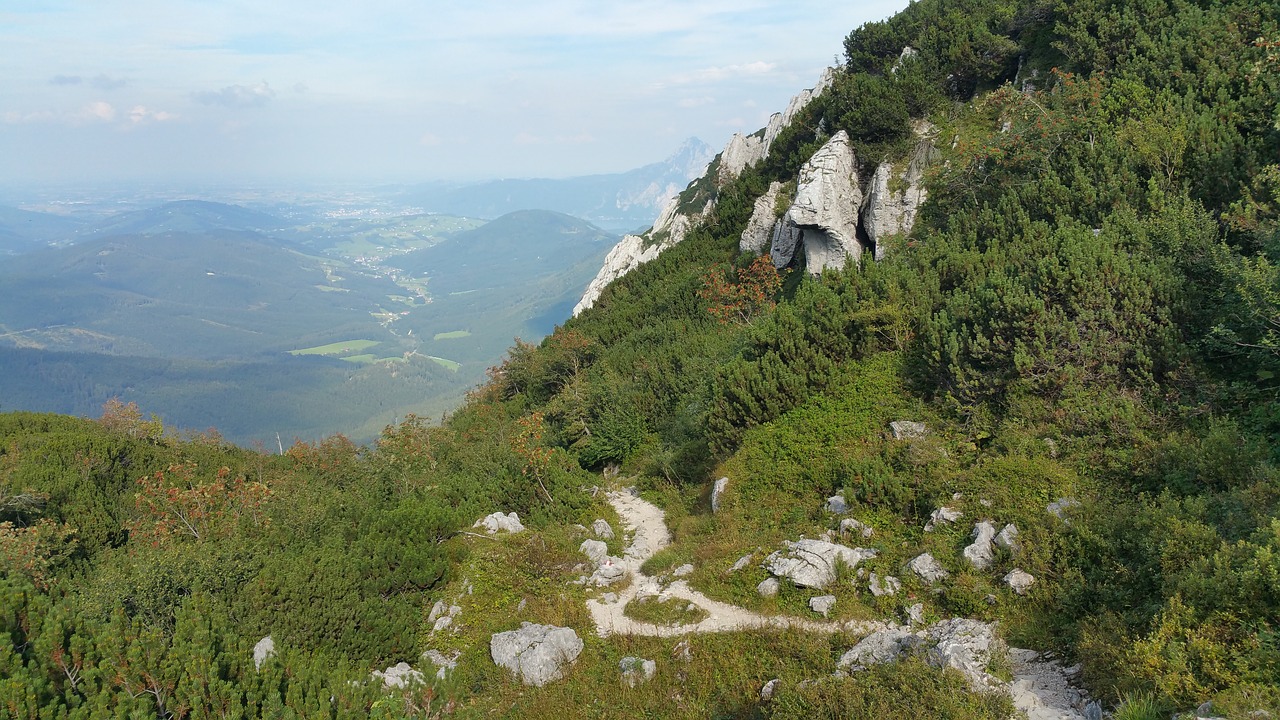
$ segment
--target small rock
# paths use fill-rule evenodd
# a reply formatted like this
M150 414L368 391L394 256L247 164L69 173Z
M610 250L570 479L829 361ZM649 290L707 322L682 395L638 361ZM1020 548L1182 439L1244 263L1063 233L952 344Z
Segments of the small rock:
M625 577L625 571L623 567L615 562L615 558L607 557L604 561L595 571L589 579L590 584L597 587L604 587L615 583Z
M746 568L749 564L754 554L750 553L743 556L734 563L729 570L729 572L736 572Z
M597 519L592 524L592 531L597 537L607 540L615 538L614 532L609 523L603 519Z
M923 423L911 421L895 421L890 423L890 426L895 440L907 440L923 438L927 435L927 426Z
M622 659L619 664L622 677L630 687L634 687L638 684L646 682L654 677L656 673L656 661L629 656Z
M685 662L690 662L692 658L690 642L686 639L677 643L672 650L672 658L678 660Z
M984 600L988 605L993 606L997 603L997 597L993 594L988 594L984 596Z
M1079 501L1072 498L1063 497L1046 505L1047 512L1064 521L1067 519L1065 515L1068 510L1079 505Z
M995 538L996 545L1007 550L1011 553L1016 553L1019 547L1017 540L1019 532L1015 524L1010 523L1005 526Z
M771 554L766 560L766 568L775 575L787 578L800 587L824 588L835 580L837 564L842 563L852 570L860 561L876 557L877 550L861 548L852 548L820 540L803 539L793 542L784 542L785 549Z
M848 512L849 508L845 498L840 495L835 495L827 499L826 506L826 512L834 514L844 514Z
M608 554L608 548L604 541L589 539L583 541L578 549L588 557L593 564L598 565L604 561Z
M402 688L424 683L424 677L419 671L415 670L405 662L401 662L393 666L389 667L384 671L373 670L370 674L371 678L380 679L386 689Z
M870 574L869 585L869 590L875 597L888 596L894 596L901 588L901 583L898 578L891 576L885 576L882 578L874 572Z
M860 534L863 539L872 537L874 533L873 529L869 526L855 519L849 518L841 520L840 529L842 533Z
M253 648L253 661L256 669L259 669L263 663L269 658L275 655L274 642L271 635L267 635L258 641Z
M523 622L521 629L494 634L491 638L491 657L495 663L519 675L524 684L540 687L551 681L561 677L566 666L574 661L580 654L585 645L573 629Z
M760 692L760 696L761 700L767 702L772 698L778 686L781 682L779 678L774 678L764 684Z
M1035 580L1033 576L1017 568L1015 568L1006 575L1002 580L1019 595L1025 595Z
M1200 717L1209 717L1213 712L1213 705L1211 701L1206 701L1197 707L1195 714Z
M443 600L438 600L433 606L428 617L428 623L433 623L440 617L445 614L446 607L443 602Z
M911 560L908 566L911 570L923 580L929 583L939 582L948 578L949 574L937 561L930 553L924 553Z
M694 565L686 563L674 569L672 572L672 577L684 577L694 573Z
M809 599L809 605L812 611L822 614L824 617L828 617L829 612L836 603L836 598L833 594L814 597Z
M606 604L614 604L618 602L618 594L611 592L605 592L601 597L601 601Z
M487 534L494 534L500 531L512 533L524 532L525 528L521 523L517 514L513 512L506 515L500 512L495 512L477 521L472 527L485 527Z
M1099 701L1094 700L1087 704L1084 709L1084 716L1086 720L1102 720L1103 716L1101 705Z
M721 505L721 499L729 481L728 477L721 477L715 481L711 496L711 504L713 513L719 512Z
M994 561L994 549L993 542L996 532L994 526L989 521L983 521L975 524L972 536L974 542L963 549L963 555L976 569L983 570L989 567Z
M764 597L774 597L778 594L780 585L779 580L771 577L758 584L757 589L758 594Z
M517 612L522 612L527 606L527 599L522 598L517 606Z
M940 525L952 523L963 517L963 513L955 509L945 506L936 509L931 515L930 519L926 524L924 528L925 532L931 532Z
M422 652L422 658L428 661L437 668L436 677L440 680L444 680L449 672L456 669L458 656L460 658L460 651L455 651L452 657L448 657L439 651L432 649Z
M906 609L906 618L909 625L918 625L924 623L924 609L922 603L915 603Z

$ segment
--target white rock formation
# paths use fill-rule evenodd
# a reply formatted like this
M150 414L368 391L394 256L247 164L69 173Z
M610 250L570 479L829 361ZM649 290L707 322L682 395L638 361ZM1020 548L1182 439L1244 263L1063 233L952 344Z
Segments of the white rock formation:
M988 521L982 521L975 524L972 536L973 542L963 550L963 555L976 569L985 570L994 562L994 540L996 533L994 526Z
M638 684L646 682L654 677L656 673L656 661L630 656L622 658L619 664L622 677L629 687L634 687Z
M843 267L847 256L859 262L863 249L857 238L858 213L863 200L852 147L847 133L841 129L801 167L795 200L780 223L798 228L805 253L807 271L816 276L828 267ZM776 247L771 254L776 266L782 258L789 262L784 244L781 248Z
M655 258L665 248L656 243L647 247L645 239L635 235L627 235L607 254L603 265L589 285L583 296L573 310L575 316L593 305L606 286L618 278L642 264Z
M596 587L604 587L620 581L626 574L626 569L620 559L609 556L603 559L588 580L589 584Z
M1000 547L1007 550L1011 553L1016 553L1019 549L1019 545L1017 540L1019 532L1015 524L1010 523L1005 526L995 538L995 544Z
M901 582L897 577L891 576L880 577L877 573L871 572L869 578L869 589L872 594L877 597L886 596L894 596L901 588Z
M256 669L260 669L261 665L269 658L275 655L274 641L271 635L267 635L258 641L253 648L253 661Z
M491 657L496 664L516 673L524 684L540 687L551 681L561 677L566 667L578 657L585 645L573 629L523 622L521 629L494 634L491 638Z
M586 555L594 565L598 565L602 563L608 555L608 549L606 544L599 540L588 539L583 541L579 547L579 551Z
M878 166L869 185L861 216L862 228L875 249L876 260L882 259L884 254L884 240L892 235L909 233L914 224L918 209L928 197L923 182L924 172L934 151L932 144L927 140L922 140L912 152L900 177L895 177L896 167L887 160Z
M717 185L722 186L738 177L742 171L763 159L767 151L762 134L758 133L746 136L736 132L730 139L721 153L717 177Z
M930 553L924 553L911 560L908 566L911 570L924 581L930 583L938 582L944 580L949 577L949 574Z
M926 652L926 663L939 668L951 667L960 671L976 691L999 685L999 681L985 672L993 653L1003 649L1002 644L996 636L992 624L965 618L954 618L939 622L928 630L930 648Z
M860 561L876 557L877 550L861 548L851 548L841 545L816 539L803 539L793 542L784 542L785 549L771 554L765 561L767 569L776 576L788 578L798 586L823 589L836 579L836 567L841 562L852 570Z
M711 497L711 505L713 514L719 512L721 505L721 498L729 482L728 477L721 477L714 482Z
M826 512L834 514L845 514L849 512L849 507L845 498L841 495L835 495L828 498L825 506Z
M749 565L754 553L748 553L737 560L730 568L728 572L736 572L745 568Z
M940 525L953 523L961 518L964 514L959 511L950 507L944 506L936 509L931 515L930 519L924 527L924 532L931 532Z
M825 92L835 80L835 70L831 68L826 68L814 88L802 91L792 98L784 112L774 114L770 117L765 129L763 143L766 156L773 143L781 132L791 124L797 114L816 98Z
M890 427L895 440L908 440L924 438L927 434L927 427L924 423L900 420L891 422Z
M672 570L672 577L686 577L694 572L694 567L692 564L686 563Z
M773 238L775 226L777 222L776 213L778 195L782 186L781 182L773 181L765 194L757 198L754 204L753 214L741 236L739 247L741 251L759 255L769 248Z
M512 533L516 533L521 532L525 529L515 512L510 513L505 515L500 512L496 512L477 521L472 527L483 527L488 534L495 534L501 531Z
M436 678L443 681L451 671L456 669L457 661L461 654L461 651L454 651L453 656L447 656L437 650L429 649L422 653L422 658L426 660L437 668Z
M1020 595L1025 595L1035 580L1033 576L1017 567L1004 576L1003 581L1015 592Z
M401 662L393 666L389 667L384 671L373 670L370 674L371 678L381 680L384 688L389 689L399 689L424 683L424 676L405 662Z
M874 532L873 528L853 518L846 518L841 521L840 526L840 532L845 533L858 534L865 539L873 536Z
M780 584L778 579L771 577L758 584L757 589L758 594L762 597L774 597L779 593Z
M909 630L898 628L886 628L867 635L852 648L841 656L837 664L838 669L849 671L857 671L866 669L874 665L896 661L903 653L913 651L923 639Z

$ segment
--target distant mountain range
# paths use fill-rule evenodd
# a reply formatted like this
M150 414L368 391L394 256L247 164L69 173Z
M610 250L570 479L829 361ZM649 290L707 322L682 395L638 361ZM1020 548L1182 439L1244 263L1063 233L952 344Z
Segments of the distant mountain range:
M689 182L700 176L716 152L698 138L689 138L666 160L622 173L594 175L562 179L522 179L498 180L467 186L419 186L406 192L405 201L429 211L483 218L495 218L513 211L525 209L547 209L585 219L604 229L621 232L650 227L668 200L686 188Z

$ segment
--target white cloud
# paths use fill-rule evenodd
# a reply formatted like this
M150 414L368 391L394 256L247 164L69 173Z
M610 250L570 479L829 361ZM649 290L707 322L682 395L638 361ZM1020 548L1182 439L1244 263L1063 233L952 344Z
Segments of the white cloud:
M165 111L156 111L150 110L142 105L137 105L129 112L129 119L132 124L139 124L149 122L165 122L178 119L179 115Z
M82 115L87 119L94 119L105 122L110 122L115 118L116 110L111 104L104 101L95 101L84 108Z
M750 63L708 67L691 73L674 75L663 82L658 83L658 87L674 86L694 84L708 84L746 77L767 75L775 71L777 64L763 61L756 61Z
M231 108L241 108L260 107L266 104L275 97L276 93L265 80L253 85L233 85L225 87L217 91L208 91L195 94L195 100L207 105L220 105Z

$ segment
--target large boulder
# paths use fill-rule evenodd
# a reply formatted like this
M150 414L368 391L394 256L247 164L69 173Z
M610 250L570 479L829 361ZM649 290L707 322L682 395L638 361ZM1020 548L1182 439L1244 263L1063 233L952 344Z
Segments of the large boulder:
M741 235L739 247L741 251L759 255L768 249L772 240L777 216L776 210L778 195L782 186L780 182L775 181L770 184L766 193L757 198L754 204L753 213L745 229Z
M863 670L875 665L896 661L904 653L912 652L922 640L918 635L908 630L897 628L886 628L872 633L864 638L852 648L841 656L837 664L838 669L849 671Z
M489 535L501 532L517 533L525 530L515 511L505 515L499 511L477 520L473 527L483 527Z
M574 661L582 651L584 644L573 629L523 622L521 629L498 633L492 636L490 645L491 657L496 664L516 673L524 684L540 687L562 676L566 667Z
M784 542L785 549L771 554L765 561L767 569L776 576L788 578L798 586L823 589L835 580L837 564L843 563L851 569L864 560L876 557L877 553L874 549L853 548L821 540L803 539L793 542Z
M414 669L407 662L401 662L382 671L376 670L372 671L370 675L372 679L381 681L385 689L400 689L421 684L425 681L422 673Z
M801 238L805 252L807 269L810 274L819 275L826 267L843 267L847 256L859 263L863 249L857 238L858 213L863 201L852 145L847 133L841 129L801 167L795 199L783 220L802 230Z
M591 539L587 539L582 542L578 550L586 555L593 564L599 566L608 556L608 547L603 541Z

